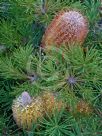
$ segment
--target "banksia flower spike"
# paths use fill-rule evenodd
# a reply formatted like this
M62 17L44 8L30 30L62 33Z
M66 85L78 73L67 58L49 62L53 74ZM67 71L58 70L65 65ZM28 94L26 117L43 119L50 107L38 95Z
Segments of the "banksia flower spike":
M25 129L30 130L32 129L34 122L35 124L37 120L42 118L47 113L52 113L55 109L59 111L61 110L62 106L64 106L64 103L63 105L62 101L57 100L57 96L53 95L55 94L50 92L44 91L42 95L38 96L35 98L31 98L27 92L23 92L18 98L13 101L12 112L13 110L13 116L18 126Z
M77 107L77 112L85 115L90 115L88 114L92 113L92 109L90 105L86 102L82 100L78 102Z
M83 43L87 35L88 31L88 25L87 20L80 12L72 10L68 10L70 11L63 11L58 14L51 23L48 27L43 37L42 43L42 47L45 48L49 49L51 46L52 45L61 46L61 44L66 44L64 45L69 44L67 45L76 43L81 44Z
M43 112L42 101L40 97L38 97L34 99L31 98L27 92L23 92L21 96L20 96L15 100L14 100L12 108L13 114L13 116L18 126L25 129L30 130L31 130L33 126L33 122L34 124L37 120L37 119L42 117L43 116Z
M56 110L60 111L61 109L64 105L61 100L57 100L57 96L55 95L53 94L55 93L45 91L42 96L43 104L44 108L46 113L51 113L55 110Z

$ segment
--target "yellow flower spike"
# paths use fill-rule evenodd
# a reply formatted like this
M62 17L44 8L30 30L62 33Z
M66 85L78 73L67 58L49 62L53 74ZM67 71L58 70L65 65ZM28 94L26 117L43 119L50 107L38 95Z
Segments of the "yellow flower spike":
M62 106L64 106L64 105L61 100L57 100L57 97L53 94L55 93L44 91L42 95L35 98L31 98L27 92L23 92L18 98L13 101L12 112L13 110L13 116L18 126L22 128L27 130L31 130L33 126L33 124L37 122L38 119L40 119L46 115L46 113L50 113L51 114L55 109L59 111L61 110Z
M31 130L33 123L35 123L38 119L42 117L43 115L42 99L39 97L38 97L34 99L31 98L27 92L23 92L22 95L15 100L14 99L12 108L13 114L13 116L18 126L25 129L30 130Z

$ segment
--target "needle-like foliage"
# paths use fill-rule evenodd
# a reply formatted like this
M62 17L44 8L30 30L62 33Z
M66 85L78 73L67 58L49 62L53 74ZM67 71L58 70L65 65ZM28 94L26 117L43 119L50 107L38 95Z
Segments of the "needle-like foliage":
M52 53L48 54L47 55L45 61L41 67L41 73L45 80L46 80L45 82L46 84L50 82L51 83L49 86L49 87L54 85L55 90L57 88L63 89L63 85L64 86L71 89L75 88L90 87L97 84L101 84L101 63L101 57L99 52L93 48L89 49L85 54L81 47L77 46L70 47L68 48L64 46L62 49L53 48L52 51Z
M3 136L44 136L102 136L102 120L101 122L102 114L102 48L102 15L101 11L102 5L101 0L0 0L0 135ZM87 19L89 30L88 35L85 41L81 47L76 43L76 45L70 45L66 46L62 44L60 48L55 48L55 44L50 51L42 50L41 44L43 35L47 27L57 13L63 10L69 10L69 9L77 11L82 13ZM23 130L19 128L13 118L12 106L13 100L25 91L27 91L32 97L36 97L40 96L43 91L52 92L57 99L60 100L61 104L64 105L64 110L59 103L59 107L51 114L46 112L46 116L44 116L42 120L38 120L34 125L34 127L32 131ZM48 104L53 105L53 97L51 97L50 101L45 100L47 106ZM61 111L58 110L60 107Z

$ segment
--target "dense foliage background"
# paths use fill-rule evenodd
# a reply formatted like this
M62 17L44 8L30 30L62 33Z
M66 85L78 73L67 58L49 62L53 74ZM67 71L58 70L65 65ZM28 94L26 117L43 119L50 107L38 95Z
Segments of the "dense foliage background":
M1 136L43 136L102 136L102 21L101 0L0 0L0 132ZM42 37L47 27L59 10L68 9L77 9L81 11L88 19L89 23L89 32L85 42L84 42L83 46L87 52L83 52L83 49L77 45L68 49L64 47L60 48L57 52L53 47L51 54L42 52L40 47L41 43ZM36 96L40 94L43 90L53 91L59 94L60 99L61 99L71 107L71 113L66 109L61 108L61 112L57 112L52 113L52 116L48 116L42 120L38 121L31 132L26 131L19 128L13 118L12 113L12 106L13 100L17 97L24 91L28 91L31 96ZM77 113L75 107L80 100L85 100L90 106L91 113L87 115L83 113L84 114ZM70 79L66 81L66 77L68 79L73 78L74 83L70 82ZM63 52L65 53L64 60L62 58ZM56 63L59 59L58 66ZM39 128L35 126L40 126Z

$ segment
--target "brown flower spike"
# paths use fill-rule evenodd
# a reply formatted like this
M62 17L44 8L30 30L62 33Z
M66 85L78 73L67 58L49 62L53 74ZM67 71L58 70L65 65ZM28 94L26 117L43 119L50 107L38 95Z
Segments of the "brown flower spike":
M42 47L48 49L52 46L50 45L56 45L58 47L62 45L60 44L64 44L67 45L76 43L81 44L83 43L88 33L88 25L87 20L80 12L72 10L68 10L70 11L61 11L53 20L46 30L42 40Z
M52 92L45 91L47 92L44 92L42 96L43 104L44 110L45 108L45 113L49 113L47 114L51 113L50 114L55 110L57 109L59 112L64 105L61 100L57 100L57 97L55 96L54 95Z
M92 109L89 104L82 100L78 102L77 107L77 112L84 114L90 114L92 111Z

